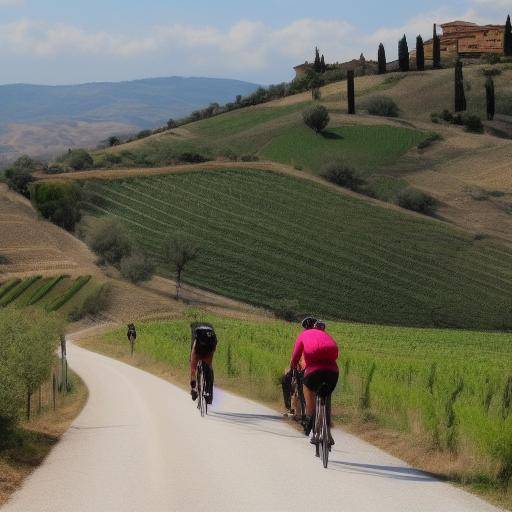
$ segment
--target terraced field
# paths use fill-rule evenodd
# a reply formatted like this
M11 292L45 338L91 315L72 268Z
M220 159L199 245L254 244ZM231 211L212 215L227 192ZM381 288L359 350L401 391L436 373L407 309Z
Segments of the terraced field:
M291 301L299 312L311 311L331 318L391 324L499 329L512 327L512 251L488 239L478 239L454 230L441 223L374 206L360 200L342 195L319 184L269 172L231 169L93 183L94 203L88 206L95 215L115 215L124 221L139 243L159 265L162 275L173 274L161 261L162 243L171 236L180 235L189 238L200 246L202 252L186 274L186 282L243 301L276 309Z

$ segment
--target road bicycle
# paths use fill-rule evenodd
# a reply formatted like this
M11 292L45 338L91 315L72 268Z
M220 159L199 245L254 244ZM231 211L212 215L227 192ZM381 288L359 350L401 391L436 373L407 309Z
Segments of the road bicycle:
M196 381L197 385L198 397L197 407L200 411L201 417L207 416L208 408L208 401L210 397L210 388L208 380L209 379L210 371L207 364L203 361L199 361L197 365L196 372Z
M317 392L315 404L315 417L312 441L315 445L315 455L320 458L321 458L324 469L328 467L329 454L331 450L332 440L330 429L330 414L328 414L330 407L330 394L326 383L322 383Z

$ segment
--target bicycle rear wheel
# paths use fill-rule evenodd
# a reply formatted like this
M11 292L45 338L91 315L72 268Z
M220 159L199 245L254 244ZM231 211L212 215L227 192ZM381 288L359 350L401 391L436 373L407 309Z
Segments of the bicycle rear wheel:
M204 417L207 412L207 406L205 398L205 378L204 371L202 366L202 362L199 362L197 367L196 376L198 399L197 407L200 411L201 417Z
M326 468L328 467L328 462L330 449L329 434L329 430L327 422L326 400L325 397L322 401L322 414L321 437L321 442L319 443L321 446L322 457L323 467Z

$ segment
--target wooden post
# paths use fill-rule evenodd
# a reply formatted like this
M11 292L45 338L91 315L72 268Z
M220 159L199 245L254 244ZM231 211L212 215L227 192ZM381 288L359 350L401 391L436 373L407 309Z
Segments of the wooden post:
M347 72L347 88L348 110L348 114L355 115L355 95L354 72L352 69Z
M27 420L30 420L31 414L31 392L29 391L27 391L27 407L26 412L27 416Z
M42 411L42 383L39 388L38 397L38 414L41 415Z
M55 373L55 371L52 376L52 394L53 410L56 411L56 403L57 381Z

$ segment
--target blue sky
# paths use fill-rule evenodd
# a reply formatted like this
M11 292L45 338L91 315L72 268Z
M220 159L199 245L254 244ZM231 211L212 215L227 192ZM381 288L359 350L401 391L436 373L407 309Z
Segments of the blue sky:
M405 32L412 43L418 32L429 37L432 23L462 19L470 21L503 23L508 12L512 12L512 0L452 0L448 3L436 0L420 3L402 0L374 1L312 0L261 0L249 3L231 0L145 0L0 0L0 83L77 83L91 81L123 80L153 76L210 76L236 78L265 84L288 80L293 76L292 66L311 57L314 46L318 45L325 54L327 61L342 61L357 57L362 51L369 57L374 57L378 43L385 42L389 59L395 57L398 38Z

